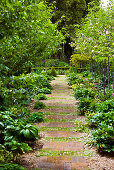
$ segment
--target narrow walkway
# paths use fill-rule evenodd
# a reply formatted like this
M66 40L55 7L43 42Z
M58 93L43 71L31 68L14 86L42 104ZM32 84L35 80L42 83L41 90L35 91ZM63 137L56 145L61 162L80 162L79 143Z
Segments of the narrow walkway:
M27 169L31 169L38 168L36 169L59 170L77 170L79 169L84 170L89 169L87 160L86 155L88 155L84 147L84 138L87 134L78 132L76 120L83 119L76 115L76 111L75 106L77 102L73 96L72 90L67 84L66 78L62 75L63 76L59 76L54 80L51 83L53 87L52 94L48 95L48 100L43 101L41 101L45 103L47 107L45 109L39 110L45 112L46 122L38 124L36 124L38 127L43 137L40 141L40 144L37 145L41 146L41 150L35 150L35 152L33 153L26 154L26 167ZM23 161L24 163L24 159L23 157ZM33 110L36 111L38 110Z

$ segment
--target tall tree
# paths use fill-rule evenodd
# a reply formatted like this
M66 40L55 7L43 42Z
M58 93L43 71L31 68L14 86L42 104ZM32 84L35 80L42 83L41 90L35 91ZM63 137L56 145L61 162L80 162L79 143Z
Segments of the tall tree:
M95 0L45 0L43 1L47 2L48 6L52 6L53 3L55 6L53 13L52 22L58 24L58 30L62 30L60 31L65 35L66 39L66 43L64 47L64 52L68 59L71 54L72 54L72 49L69 44L70 43L72 38L74 34L76 25L81 23L82 19L83 18L84 18L87 13L87 8L88 4L94 1ZM98 3L99 1L100 0L96 0L95 3Z
M39 2L39 0L32 0L28 1L20 0L16 0L9 1L1 0L0 7L0 62L4 64L8 67L10 68L11 72L18 73L16 74L23 72L23 69L27 70L26 69L31 67L31 65L36 65L41 58L44 57L48 57L57 50L58 47L63 39L63 35L56 29L56 24L53 24L51 20L52 14L51 10L42 2Z

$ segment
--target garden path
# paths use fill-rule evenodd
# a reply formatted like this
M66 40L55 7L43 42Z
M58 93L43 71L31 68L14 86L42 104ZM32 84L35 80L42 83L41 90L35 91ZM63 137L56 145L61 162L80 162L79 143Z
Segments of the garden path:
M51 82L52 88L53 86L52 94L47 95L48 99L43 101L47 107L39 111L43 111L46 118L46 121L42 123L36 123L40 132L41 139L34 143L34 151L29 153L25 153L21 158L21 165L30 170L67 170L85 170L89 169L100 170L108 169L111 170L113 160L109 158L98 155L93 148L88 148L86 144L88 136L87 129L85 125L85 118L81 116L77 116L76 106L78 102L73 96L73 92L68 83L64 75L56 77L56 79ZM30 106L32 112L40 112L36 109L33 109L35 101L33 101Z
M76 110L75 105L76 107L77 102L73 96L73 93L64 75L61 75L51 82L52 88L53 86L52 94L48 95L47 94L48 100L43 101L41 101L45 103L47 107L45 109L39 110L45 113L46 121L47 122L40 123L36 123L40 131L40 133L42 132L43 137L38 145L40 145L41 149L34 152L34 154L30 153L26 155L26 161L29 162L25 164L27 169L32 169L36 168L41 169L45 169L52 170L50 169L58 170L85 169L89 169L88 166L88 162L85 156L83 156L87 154L84 148L84 144L83 140L86 135L85 133L79 133L77 128L76 121L82 119L76 115ZM28 155L28 160L27 158Z

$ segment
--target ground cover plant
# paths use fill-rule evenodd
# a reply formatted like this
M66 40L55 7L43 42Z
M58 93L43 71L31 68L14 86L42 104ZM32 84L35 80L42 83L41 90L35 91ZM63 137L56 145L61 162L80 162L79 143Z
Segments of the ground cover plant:
M44 103L38 101L38 103L37 101L34 105L34 109L39 109L37 110L42 109L46 107Z
M20 155L26 152L28 152L32 150L31 146L29 144L30 141L33 142L38 139L38 128L32 123L44 121L44 118L43 113L30 113L30 112L27 108L32 99L33 98L37 98L39 94L39 96L38 100L41 99L46 99L46 97L44 93L51 93L52 88L50 84L50 80L48 79L46 74L41 74L41 71L39 74L35 73L23 74L19 76L11 76L4 80L2 77L1 91L0 98L1 96L0 117L0 139L1 137L0 146L0 159L1 167L5 168L9 167L10 168L8 169L17 167L21 169L23 167L21 167L16 164L12 164L12 162L17 162L17 159L18 161ZM38 102L37 109L43 108L41 107L45 105L41 102Z
M90 143L96 147L100 152L102 151L109 152L109 153L114 151L113 149L114 147L114 141L113 137L114 133L113 126L114 114L113 116L114 104L114 99L112 95L110 94L113 94L113 90L112 88L109 92L107 85L107 91L105 95L104 94L102 91L100 93L99 89L99 85L101 89L102 88L100 83L100 85L94 83L94 79L90 77L91 75L85 73L87 72L78 73L73 73L69 71L68 76L68 80L73 80L73 82L79 82L80 81L80 77L82 77L83 81L83 83L77 84L72 85L73 90L74 92L74 96L79 102L77 107L80 115L86 115L87 119L87 123L89 127L93 128L92 133L92 137ZM103 96L103 98L100 97Z
M37 95L35 95L35 99L38 100L46 100L47 98L45 94L44 93L40 93Z

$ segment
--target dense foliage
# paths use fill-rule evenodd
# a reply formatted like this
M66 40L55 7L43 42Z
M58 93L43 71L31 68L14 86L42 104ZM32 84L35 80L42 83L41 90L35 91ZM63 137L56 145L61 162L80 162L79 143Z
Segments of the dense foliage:
M101 7L90 8L90 7L95 5L90 3L89 7L89 12L83 24L79 25L81 23L82 19L87 13L87 7L88 3L94 0L59 0L55 1L55 6L51 7L54 1L50 0L31 0L27 1L23 0L6 0L1 0L0 5L0 169L24 169L16 164L12 164L18 159L21 154L32 150L30 143L38 139L38 128L33 123L44 120L44 115L40 112L30 112L27 107L33 99L35 100L34 109L41 109L45 107L44 103L38 100L45 100L46 98L45 94L50 94L52 89L50 82L56 74L61 71L56 71L54 67L68 67L69 65L63 61L59 62L59 59L49 59L56 54L61 52L61 44L63 44L63 54L67 48L67 54L69 54L69 43L76 29L76 36L71 44L74 49L76 54L72 55L71 60L71 64L72 66L68 75L69 83L73 89L75 98L79 100L78 110L80 115L87 115L88 126L97 128L93 132L92 142L100 151L113 152L113 137L114 133L113 126L113 112L114 104L113 99L114 95L113 88L113 19L113 7L110 7L106 10L99 8ZM81 74L76 74L78 69L74 66L84 66L89 62L90 66L88 71ZM43 71L39 68L40 66L45 67L51 67L51 69ZM35 72L32 72L35 66L36 67ZM65 40L66 37L66 46L64 46Z
M6 78L1 81L2 82L0 92L1 92L0 95L1 100L0 101L0 110L7 110L10 106L19 105L21 105L20 106L29 104L30 101L33 96L38 94L39 93L51 93L51 88L52 88L49 83L49 81L45 75L35 73L32 73L28 74L23 74L19 76L11 76L10 78L6 79Z
M97 6L89 9L89 12L86 17L84 22L80 27L79 25L79 29L76 29L76 36L77 38L75 40L76 42L72 44L75 48L75 51L82 54L85 54L90 57L95 58L97 59L95 60L102 60L107 59L105 58L109 56L111 58L113 54L113 34L114 36L113 29L113 7L109 7L107 10Z
M88 61L89 61L89 57L84 55L85 54L73 54L71 57L70 61L72 65L77 66L79 67L80 65L80 69L81 68L87 65Z
M34 1L33 0L29 1L11 1L4 2L6 1L2 0L0 4L0 61L1 63L9 68L9 73L11 74L15 74L17 75L24 72L30 72L31 67L38 64L36 63L41 60L43 58L48 57L52 54L58 50L60 44L63 40L63 37L61 33L57 31L56 26L56 25L51 23L52 12L43 2L38 0Z
M34 113L30 113L30 112L27 108L27 107L31 101L32 97L38 100L35 104L34 108L40 109L44 107L45 105L41 102L39 102L39 98L40 99L45 99L45 97L44 93L51 93L51 89L52 89L51 85L49 83L52 78L53 77L49 77L49 75L45 73L40 71L39 74L35 73L23 74L19 76L11 76L6 79L6 77L2 76L1 82L0 97L1 98L0 103L0 137L0 163L5 167L16 167L21 168L17 166L19 165L8 164L18 160L17 159L21 156L19 155L32 150L31 146L29 145L30 141L32 142L38 139L38 128L32 123L36 122L44 121L44 117L43 113L36 112Z
M84 16L85 16L87 8L88 3L93 2L93 0L61 0L63 1L57 0L46 0L47 3L50 7L54 2L55 7L54 14L52 18L53 23L58 22L58 29L62 31L67 38L69 35L73 35L75 26L77 25L75 24L80 24L81 21ZM96 3L97 5L99 1L99 0L97 0Z
M111 88L109 92L107 85L105 96L102 90L98 90L101 89L102 89L103 84L97 80L97 82L95 84L93 77L92 79L92 74L88 72L76 73L75 69L72 69L73 73L71 71L67 73L68 81L69 79L69 84L73 86L72 87L74 91L74 96L79 102L77 108L79 112L80 115L86 115L87 117L87 122L89 127L95 128L92 132L92 138L90 142L92 144L100 151L113 152L114 150L114 139L113 137L114 133L113 124L114 116L113 112L114 108L114 91L113 87Z
M58 30L62 30L61 31L65 37L66 42L64 43L63 44L63 50L62 58L65 58L67 62L68 60L69 62L70 55L72 55L73 50L69 44L74 36L76 25L81 23L83 19L86 15L88 11L87 12L88 5L90 2L92 7L93 6L93 2L95 2L95 4L99 4L100 1L99 0L93 1L95 0L45 0L43 1L47 2L48 6L52 7L53 5L53 12L52 21L53 23L57 23L57 26ZM59 51L58 56L60 52L61 51Z

